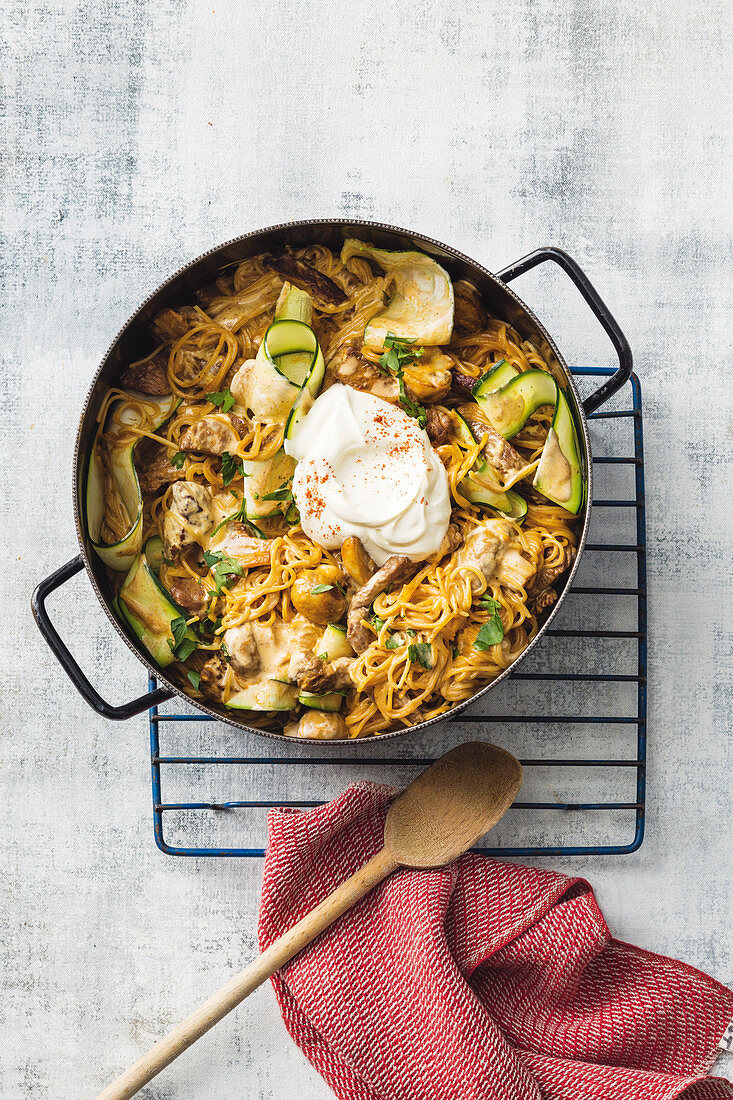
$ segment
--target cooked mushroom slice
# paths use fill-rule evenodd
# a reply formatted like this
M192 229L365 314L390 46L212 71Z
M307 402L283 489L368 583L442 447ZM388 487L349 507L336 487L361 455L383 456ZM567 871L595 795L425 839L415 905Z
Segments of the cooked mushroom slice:
M341 548L341 558L344 569L358 587L365 585L376 571L376 566L369 555L358 537L354 536L346 539Z
M163 537L168 553L172 556L179 554L185 549L201 542L202 538L211 530L215 523L215 516L213 500L207 488L192 482L179 482L172 487L172 497L170 509L165 515L163 523Z
M168 351L160 351L146 360L128 365L122 372L120 378L120 384L122 388L153 396L163 396L172 392L167 373Z
M143 494L150 495L156 494L165 486L179 480L185 479L186 475L185 470L175 468L171 463L170 459L173 452L168 448L152 440L143 437L137 443L134 449L134 460L140 488Z
M438 352L434 353L426 352L425 354L405 368L403 374L404 383L409 396L420 403L429 405L442 400L450 391L453 378L451 371L452 361L449 357Z
M302 716L299 722L286 725L283 731L285 735L305 739L339 739L347 737L346 724L340 714L323 712L312 710Z
M216 456L220 456L226 451L233 452L239 441L230 419L224 415L212 415L203 417L192 424L182 435L180 441L181 450Z
M252 628L248 623L229 629L225 632L223 640L233 668L236 673L245 676L249 675L257 670L260 666L260 655Z
M551 587L543 590L534 601L534 615L538 618L546 611L555 604L558 598L557 592Z
M266 255L262 257L263 266L276 273L293 284L309 293L317 307L332 307L342 305L347 299L347 294L332 280L306 261L297 257L287 250L286 252L278 256Z
M410 579L418 569L418 564L406 556L396 555L389 558L367 583L356 592L349 607L347 623L347 638L356 653L361 654L374 639L374 635L364 625L374 599L391 584L401 584Z
M331 382L338 381L395 404L399 397L399 385L396 378L386 375L374 364L369 361L352 346L342 344L327 363L327 377Z
M466 422L477 440L485 439L483 450L491 465L501 474L505 475L527 467L527 463L517 450L486 421L480 413L478 405L474 404L460 407L458 411Z
M347 602L343 589L344 578L337 566L323 565L311 570L304 570L299 573L292 585L290 595L294 608L312 622L325 626L330 622L339 622L346 612Z
M428 405L426 409L426 430L429 437L434 446L438 447L448 443L453 435L453 427L450 415L446 409Z

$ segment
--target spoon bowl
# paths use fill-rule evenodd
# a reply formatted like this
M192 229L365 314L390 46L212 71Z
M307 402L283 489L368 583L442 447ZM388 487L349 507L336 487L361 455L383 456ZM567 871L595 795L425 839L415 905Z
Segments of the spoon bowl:
M491 829L509 808L515 799L522 782L522 769L518 760L504 749L484 742L469 742L451 750L415 779L392 803L385 822L384 847L399 866L424 869L439 867L455 860Z

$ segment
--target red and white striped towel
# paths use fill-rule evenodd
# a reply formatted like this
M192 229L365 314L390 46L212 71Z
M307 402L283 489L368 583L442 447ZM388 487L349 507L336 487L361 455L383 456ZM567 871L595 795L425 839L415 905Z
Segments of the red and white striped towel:
M612 939L589 885L583 880L469 854L442 871L397 871L273 979L284 1020L293 1038L341 1100L669 1100L682 1096L696 1100L733 1099L733 1084L706 1076L733 1012L733 993L695 968ZM272 811L258 931L263 949L381 848L384 817L394 789L360 783L327 805L308 812Z

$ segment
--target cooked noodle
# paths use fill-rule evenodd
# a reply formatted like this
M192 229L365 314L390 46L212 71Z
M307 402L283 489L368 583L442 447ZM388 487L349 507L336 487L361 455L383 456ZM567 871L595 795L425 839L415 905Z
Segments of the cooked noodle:
M509 667L538 632L538 611L525 586L489 579L459 563L457 554L422 563L411 580L377 596L373 604L372 641L351 666L352 683L342 711L349 737L356 738L398 729L449 711ZM111 390L100 416L108 421L100 443L102 462L112 426L122 431L125 409L137 410L141 423L128 432L165 448L169 457L179 453L182 434L204 416L221 416L221 410L205 396L225 389L242 364L254 357L270 322L283 281L256 256L224 271L213 286L201 293L198 305L167 312L154 325L155 350L138 367L165 353L169 389L183 400L168 421L154 432L145 421L144 400L119 390ZM340 567L340 558L315 544L296 523L290 526L283 516L262 523L268 536L269 564L248 567L217 595L212 570L189 555L162 564L159 577L167 589L188 578L200 582L209 596L208 610L188 620L208 618L212 633L198 648L207 657L218 650L226 630L247 623L291 622L296 614L290 595L300 573L324 565ZM316 303L313 325L327 364L341 347L360 344L367 322L382 309L390 290L390 279L374 273L366 260L354 258L346 266L328 248L318 245L294 252L344 289L347 299L338 306ZM476 379L502 358L522 372L534 367L551 370L536 348L502 320L484 317L477 291L469 283L455 283L456 313L452 342L442 350L462 374ZM576 546L576 518L559 506L538 502L530 491L531 479L518 481L514 489L528 497L528 511L521 525L500 517L514 546L531 565L533 574L569 564ZM481 452L480 441L473 445L454 439L435 448L447 471L453 507L451 521L464 536L494 512L470 502L461 492L460 483ZM249 460L272 457L282 445L283 429L234 419L237 457ZM186 480L207 486L213 494L226 494L220 458L188 453L179 459ZM532 472L543 448L552 410L539 409L512 442ZM131 521L106 465L103 539L109 543L121 538ZM163 532L163 521L171 502L172 485L144 495L144 539ZM504 639L484 650L473 646L479 630L492 614L478 604L483 594L498 602ZM187 677L187 670L201 667L201 657L171 666L171 675L194 697L198 694ZM410 656L415 641L431 644L432 667L427 668ZM283 725L278 716L247 714L248 721L271 729ZM223 702L236 690L236 676L227 670ZM496 474L495 492L510 487L513 482ZM449 395L440 405L447 409L461 405L460 399ZM375 363L380 354L363 350L364 357ZM385 648L391 635L401 641L395 648ZM232 510L236 510L239 494L232 492Z

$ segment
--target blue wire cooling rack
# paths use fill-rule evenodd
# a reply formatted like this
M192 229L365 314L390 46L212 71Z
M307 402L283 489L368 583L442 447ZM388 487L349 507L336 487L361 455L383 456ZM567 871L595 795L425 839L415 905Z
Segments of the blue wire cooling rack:
M545 642L512 675L481 702L481 713L467 713L416 735L380 743L378 738L355 742L348 755L327 743L288 745L241 732L193 710L170 714L154 706L149 713L154 829L157 846L168 855L258 857L264 856L266 809L277 806L304 808L325 802L354 780L372 779L400 785L454 744L480 735L516 752L526 770L522 798L491 834L494 847L477 848L483 854L524 857L631 853L640 847L644 837L647 691L646 548L641 384L634 374L607 408L590 416L596 494L587 549L574 584ZM606 367L573 371L582 387L583 379L612 374ZM181 708L179 698L166 705ZM203 790L210 800L199 802Z

